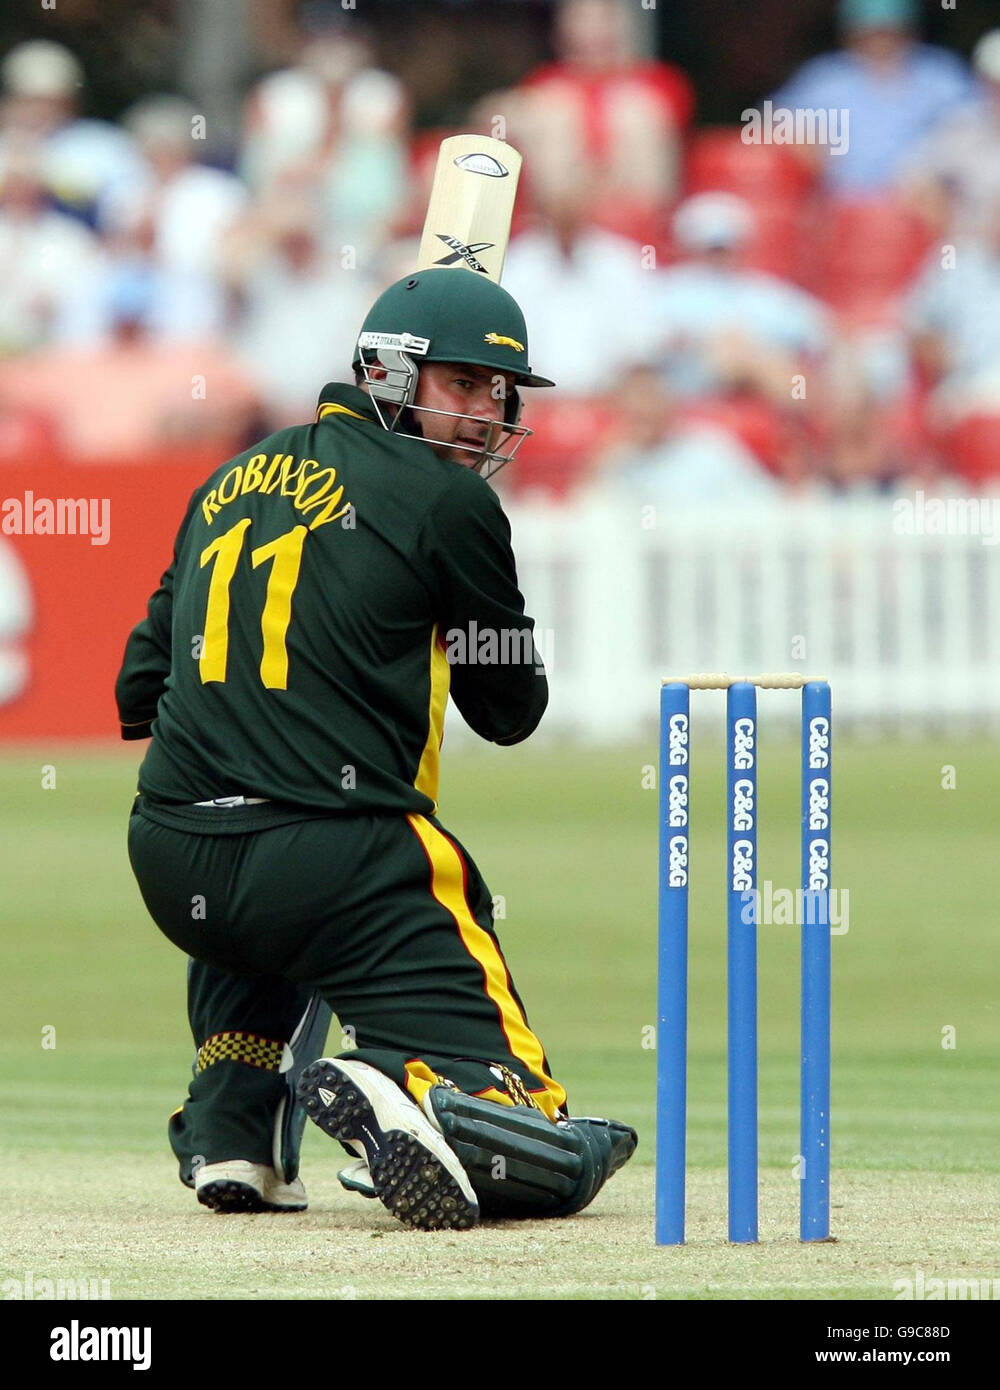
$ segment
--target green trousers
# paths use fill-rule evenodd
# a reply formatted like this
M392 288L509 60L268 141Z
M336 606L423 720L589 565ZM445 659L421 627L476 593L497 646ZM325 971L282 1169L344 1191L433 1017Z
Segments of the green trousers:
M565 1113L566 1092L551 1076L542 1045L531 1030L495 935L491 895L469 854L432 816L311 816L242 833L242 824L253 824L252 808L206 808L195 831L177 814L138 797L129 820L128 852L145 904L160 930L189 957L188 1015L197 1053L188 1099L170 1121L170 1138L186 1182L197 1164L239 1159L274 1165L289 1182L296 1175L303 1117L290 1092L300 1070L322 1054L331 1011L338 1019L337 1053L375 1065L419 1102L429 1087L444 1078L466 1092L507 1104L535 1104L552 1119Z

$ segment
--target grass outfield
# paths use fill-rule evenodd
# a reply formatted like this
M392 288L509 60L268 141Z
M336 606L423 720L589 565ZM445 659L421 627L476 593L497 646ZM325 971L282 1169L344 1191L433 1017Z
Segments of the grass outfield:
M7 1214L0 1239L0 1277L109 1277L114 1297L892 1298L896 1279L998 1277L992 1204L1000 1158L995 1068L1000 1026L995 986L996 924L988 888L995 878L995 790L1000 778L1000 745L974 742L839 745L834 824L834 884L850 893L850 931L834 938L833 1245L798 1245L794 1161L798 1148L798 951L795 927L760 927L761 1246L730 1249L725 1238L725 1017L721 744L708 738L696 744L693 784L689 1245L657 1251L651 1238L654 1053L642 1045L655 1018L655 792L642 787L651 748L600 752L547 748L455 752L444 760L441 818L467 845L505 906L500 938L532 1021L577 1112L613 1114L640 1129L638 1156L585 1213L564 1222L485 1226L468 1235L425 1235L401 1229L379 1206L342 1194L335 1180L338 1150L309 1126L302 1165L312 1207L305 1216L213 1218L176 1181L164 1134L165 1117L182 1098L192 1052L184 1018L184 961L147 920L125 857L124 832L138 751L21 753L0 758L0 826L4 863L0 916L5 1003L0 1025ZM764 741L760 777L760 876L792 888L797 878L797 757L793 745ZM56 788L42 789L42 764L55 766ZM955 788L941 787L944 767L955 767ZM55 1048L42 1048L44 1028L55 1028Z

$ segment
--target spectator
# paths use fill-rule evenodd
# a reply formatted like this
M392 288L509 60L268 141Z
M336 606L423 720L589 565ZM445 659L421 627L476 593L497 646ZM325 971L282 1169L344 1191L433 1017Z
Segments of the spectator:
M674 221L675 239L687 259L658 273L646 290L668 384L682 397L695 397L751 389L784 406L792 401L793 377L820 361L828 346L831 328L828 315L821 303L795 285L763 272L745 269L744 256L754 230L753 212L745 201L728 193L704 193L687 200L678 210Z
M0 68L4 98L0 110L0 161L5 157L9 141L17 143L29 138L43 147L46 185L65 210L93 225L101 199L113 189L131 182L141 174L141 163L129 137L105 121L78 118L75 111L84 80L83 68L67 48L47 40L30 40L11 49Z
M548 189L539 188L540 224L512 240L505 265L504 285L524 307L531 329L533 355L547 363L561 393L591 396L612 389L619 373L644 348L643 327L651 274L641 269L641 248L634 242L591 225L586 218L591 189L575 169L572 177Z
M318 204L324 230L354 248L359 257L378 246L404 197L407 177L406 141L408 114L405 92L396 78L374 66L371 43L364 25L338 8L314 3L304 7L302 49L297 66L270 74L249 94L241 172L258 195L293 184Z
M675 198L679 184L682 140L693 114L693 87L681 68L638 57L638 6L618 0L562 0L556 9L554 39L558 60L533 71L513 94L494 94L478 104L477 118L488 123L495 110L511 111L511 136L531 153L525 184L533 190L535 177L548 186L568 168L589 181L588 220L646 243L656 240L663 207Z
M0 357L33 350L68 337L81 300L81 292L101 268L100 250L94 235L77 221L51 208L45 187L41 153L37 146L18 144L7 138L0 156Z
M256 394L223 346L208 340L166 345L152 341L146 325L150 305L144 280L120 283L113 316L114 336L106 346L56 348L4 365L3 388L26 409L46 416L56 429L60 451L70 462L133 461L154 449L171 450L179 461L190 451L214 450L221 459L238 451L250 433L250 422L257 409Z
M952 423L969 414L1000 414L1000 205L994 205L989 232L980 239L958 242L953 263L943 264L940 250L934 254L908 300L906 311L915 361L934 390L930 408L939 421Z
M738 438L715 424L682 418L654 363L634 366L626 375L619 391L622 422L618 436L595 459L589 485L607 485L626 490L645 501L682 506L726 503L732 505L772 498L781 487Z
M1000 29L994 29L981 38L973 53L973 67L982 85L976 98L947 117L932 135L916 148L901 175L920 212L946 233L977 237L988 235L991 218L1000 202Z
M289 193L266 200L231 241L229 276L242 304L232 336L233 349L256 386L268 416L268 428L274 429L312 417L319 384L348 372L362 319L370 303L372 289L362 271L344 265L339 249L331 250L323 240L318 209L303 197Z
M905 384L889 395L879 389L878 373L874 373L856 341L844 338L834 348L823 393L813 413L824 444L825 471L830 485L838 491L881 492L900 486L901 480L928 479L937 469L923 432L916 393ZM908 368L903 341L901 354L903 371Z
M912 36L918 16L917 0L841 0L839 14L845 37L845 50L816 57L807 62L773 98L774 107L784 110L845 111L849 119L849 137L846 151L826 157L825 178L829 191L838 196L861 196L889 190L918 141L929 133L942 118L971 96L972 86L963 61L949 51L920 44ZM804 158L819 159L824 153L823 146L796 146Z
M224 329L227 307L221 280L223 238L249 201L242 183L232 175L197 162L196 112L188 102L174 96L152 96L137 103L123 117L144 159L143 173L132 184L109 195L102 206L102 225L116 254L116 271L110 276L107 293L113 300L119 271L130 277L145 273L154 301L147 326L154 336L181 341L220 333Z

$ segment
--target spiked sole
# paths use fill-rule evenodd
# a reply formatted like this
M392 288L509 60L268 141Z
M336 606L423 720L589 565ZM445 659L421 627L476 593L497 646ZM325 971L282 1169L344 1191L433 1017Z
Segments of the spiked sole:
M277 1182L272 1170L241 1160L236 1160L230 1163L221 1163L202 1170L195 1184L197 1200L210 1209L222 1213L277 1213L307 1210L307 1199L300 1182L288 1185Z
M364 1147L375 1192L389 1212L405 1225L423 1230L458 1230L471 1228L478 1222L479 1210L470 1186L466 1191L455 1170L462 1171L457 1159L422 1114L402 1093L394 1101L395 1084L366 1066L370 1096L347 1070L364 1064L335 1065L323 1059L304 1070L297 1087L299 1099L310 1118L331 1137L342 1142L357 1141Z
M251 1213L277 1209L268 1207L253 1186L236 1181L220 1179L203 1185L196 1193L199 1202L214 1211L226 1213Z

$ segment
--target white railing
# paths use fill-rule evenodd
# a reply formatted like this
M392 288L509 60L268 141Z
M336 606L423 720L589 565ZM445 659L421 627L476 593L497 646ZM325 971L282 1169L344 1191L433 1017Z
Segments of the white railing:
M611 742L633 738L655 721L661 677L699 671L797 670L831 680L838 722L899 731L926 728L950 732L983 727L1000 733L1000 547L976 530L975 517L951 516L951 534L915 534L891 498L792 499L731 509L656 510L620 497L594 497L574 506L508 505L520 583L539 630L539 647L551 666L550 706L543 725L548 733ZM778 718L795 716L792 696L776 696Z

